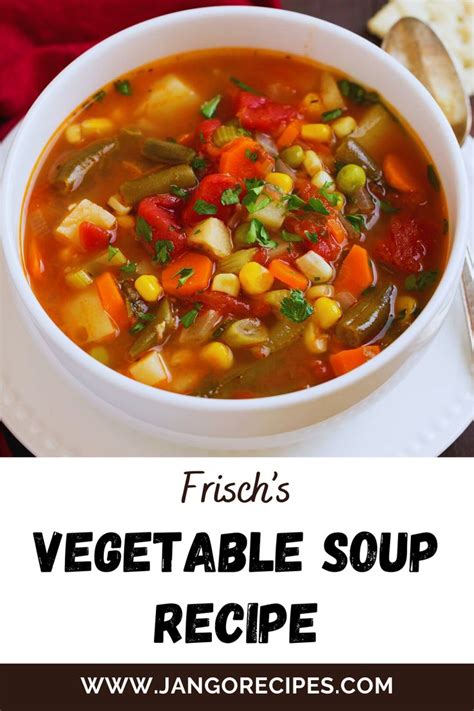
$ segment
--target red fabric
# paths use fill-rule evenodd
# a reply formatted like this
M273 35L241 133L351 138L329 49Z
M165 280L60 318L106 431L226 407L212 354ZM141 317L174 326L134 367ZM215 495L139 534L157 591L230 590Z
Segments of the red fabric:
M82 52L106 37L136 23L170 12L213 5L257 5L280 8L280 0L224 0L217 2L200 0L116 0L0 0L0 139L4 136L27 110L36 97L56 74Z

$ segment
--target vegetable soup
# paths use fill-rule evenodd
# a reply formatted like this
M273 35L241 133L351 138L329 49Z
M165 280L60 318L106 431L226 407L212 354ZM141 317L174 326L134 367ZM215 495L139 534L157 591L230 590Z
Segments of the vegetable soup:
M98 91L71 115L51 139L33 176L26 204L24 256L31 287L49 316L78 346L105 365L140 382L174 392L212 398L250 398L280 394L314 386L350 371L377 355L407 329L427 303L441 275L446 258L449 232L444 198L438 173L417 138L378 94L335 71L301 58L267 51L226 49L182 54L133 71Z

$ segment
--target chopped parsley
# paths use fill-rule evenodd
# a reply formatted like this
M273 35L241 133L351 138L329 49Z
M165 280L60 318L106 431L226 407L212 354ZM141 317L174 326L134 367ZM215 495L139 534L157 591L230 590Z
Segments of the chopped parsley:
M257 151L251 151L248 147L245 151L245 155L247 159L248 159L252 162L256 162L257 161L259 156Z
M272 200L269 196L265 195L261 195L256 198L251 200L247 202L243 202L247 208L248 212L252 214L258 211L262 210L270 204ZM246 198L251 194L249 192Z
M136 232L138 236L143 238L148 243L152 242L153 233L151 227L147 221L142 217L138 215L136 223Z
M427 167L427 176L430 183L434 189L438 192L440 191L441 185L439 178L435 169L433 165L429 164Z
M331 206L336 206L338 203L338 197L335 193L329 192L329 188L334 185L333 181L327 181L319 191Z
M130 81L126 79L124 80L118 80L113 84L117 92L125 96L129 96L133 93Z
M133 325L129 330L129 333L133 335L137 334L145 328L145 324L139 321Z
M342 109L338 108L333 110L324 112L321 116L321 120L324 122L328 122L336 119L340 117L343 113Z
M379 205L382 212L387 213L395 213L399 211L396 207L392 205L389 201L379 200Z
M198 199L195 204L193 208L196 213L204 215L215 215L217 212L217 206L202 199Z
M191 165L194 170L199 170L204 169L208 166L204 158L200 156L197 156L192 160Z
M252 180L246 180L246 185L248 192L242 200L242 204L247 208L250 213L254 212L258 209L260 209L266 205L262 205L262 200L257 209L256 203L259 196L263 190L265 185L264 182L256 179ZM267 203L271 202L271 198Z
M305 204L303 199L294 194L289 194L291 195L283 196L283 198L287 203L287 207L288 211L299 210L304 208Z
M174 249L174 243L170 240L157 240L155 244L155 258L152 260L164 265L170 261L171 253Z
M260 95L259 92L254 89L237 78L232 76L230 77L229 77L231 82L244 91L255 94L256 95Z
M281 303L280 309L281 313L289 319L297 323L301 323L311 316L314 312L313 308L305 299L303 291L294 289L292 289L289 296L284 298Z
M119 251L119 249L114 247L111 245L109 245L108 248L107 253L108 261L110 261L116 256Z
M201 113L204 117L208 119L212 118L215 114L219 104L222 98L222 95L218 94L208 101L203 103L200 108Z
M301 242L303 239L300 235L286 231L287 230L282 230L281 235L282 239L285 241L290 243Z
M188 195L188 191L183 188L181 188L176 185L171 185L170 188L170 193L175 196L181 198L185 199Z
M245 178L244 181L247 190L256 192L258 188L259 190L260 193L265 184L264 181L257 178Z
M307 239L313 243L317 243L319 241L319 237L318 233L309 231L310 230L305 230L305 235Z
M337 83L340 90L344 97L348 98L354 102L360 104L373 104L379 102L379 95L375 92L369 92L360 85L356 83L343 79Z
M304 209L308 211L313 211L323 215L329 215L330 211L325 207L322 201L318 198L311 197L308 202L305 206Z
M128 262L120 267L120 271L127 273L135 273L137 268L137 263L130 261L128 261Z
M191 268L187 268L185 267L180 270L173 276L178 277L179 277L178 282L177 289L181 288L193 274L195 269Z
M365 220L363 214L349 214L345 215L345 219L353 226L356 231L360 233L363 228L365 228Z
M258 219L254 218L250 221L250 224L246 239L247 243L252 244L257 244L264 248L269 249L276 247L277 243L269 237L267 230L261 222Z
M156 316L155 313L147 312L140 312L136 313L138 320L129 330L129 333L133 335L142 331L145 327L147 322L151 322L155 320Z
M195 322L200 310L202 309L203 303L195 302L191 310L182 315L179 319L184 328L188 328Z
M429 286L433 285L436 281L439 273L437 269L432 271L423 271L416 274L412 274L407 277L404 284L406 289L410 291L420 291L424 289Z
M233 188L229 188L223 191L221 197L221 204L225 206L226 205L233 205L239 203L239 196L242 189L240 185L238 185Z

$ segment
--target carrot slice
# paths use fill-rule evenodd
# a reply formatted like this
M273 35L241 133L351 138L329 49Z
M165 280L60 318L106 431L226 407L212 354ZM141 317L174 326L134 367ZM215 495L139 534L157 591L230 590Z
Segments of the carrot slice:
M412 174L407 166L399 156L389 152L385 157L383 163L383 172L388 183L394 188L403 192L414 192L420 190L420 186L416 178Z
M368 345L357 348L339 351L338 353L329 356L330 364L335 375L339 376L347 373L366 362L375 356L380 352L380 347L377 345Z
M338 218L334 217L328 217L326 223L329 231L339 244L343 244L347 238L347 232L346 230Z
M370 259L367 250L357 244L353 246L341 266L335 281L334 285L336 292L349 291L354 297L358 298L364 290L372 284L373 280L373 274Z
M299 137L302 124L302 121L295 120L288 124L278 138L276 142L278 148L284 148L292 145L297 138Z
M202 254L194 252L188 252L175 261L164 269L162 273L162 284L165 292L177 297L185 297L193 295L197 292L206 290L209 286L213 271L213 262L206 256Z
M235 139L223 151L220 158L219 167L219 173L227 173L242 179L246 178L263 177L272 170L274 163L273 159L263 150L260 144L249 138L244 137Z
M124 329L128 327L130 320L125 301L113 275L109 272L104 272L95 281L102 304L103 308L116 324L119 328Z
M280 281L291 288L305 291L308 286L308 280L305 276L282 260L278 259L275 259L270 262L269 269L274 278Z

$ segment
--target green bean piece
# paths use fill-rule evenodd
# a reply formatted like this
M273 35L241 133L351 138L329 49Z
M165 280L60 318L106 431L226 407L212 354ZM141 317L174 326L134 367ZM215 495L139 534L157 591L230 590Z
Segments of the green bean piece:
M270 329L269 340L267 344L273 354L274 353L287 347L302 336L305 327L305 323L296 323L286 319L278 322Z
M222 341L232 348L247 348L264 344L268 338L268 331L258 318L246 318L237 320L227 327L221 337Z
M142 176L133 180L125 181L120 187L121 194L127 204L131 205L135 204L147 196L169 192L173 185L178 187L187 189L195 186L197 182L196 177L192 169L189 165L177 165L160 171Z
M129 353L130 358L135 359L143 353L157 344L158 340L157 322L155 320L147 325L143 331L139 334L130 348Z
M142 150L142 155L151 160L158 163L163 163L172 165L185 164L190 164L197 153L192 148L170 141L161 140L154 138L147 138L144 143Z
M63 193L70 193L77 189L81 184L85 177L91 169L104 159L106 155L117 148L119 142L115 139L104 139L90 143L85 147L73 153L63 164L59 166L53 182Z
M382 171L376 162L362 147L357 141L352 138L347 138L338 148L335 155L336 161L345 164L355 164L363 168L369 178L377 181L382 178Z
M346 311L338 323L336 329L336 336L346 345L353 348L358 347L375 338L384 328L393 315L393 303L396 293L396 287L392 284L379 288L369 293Z

